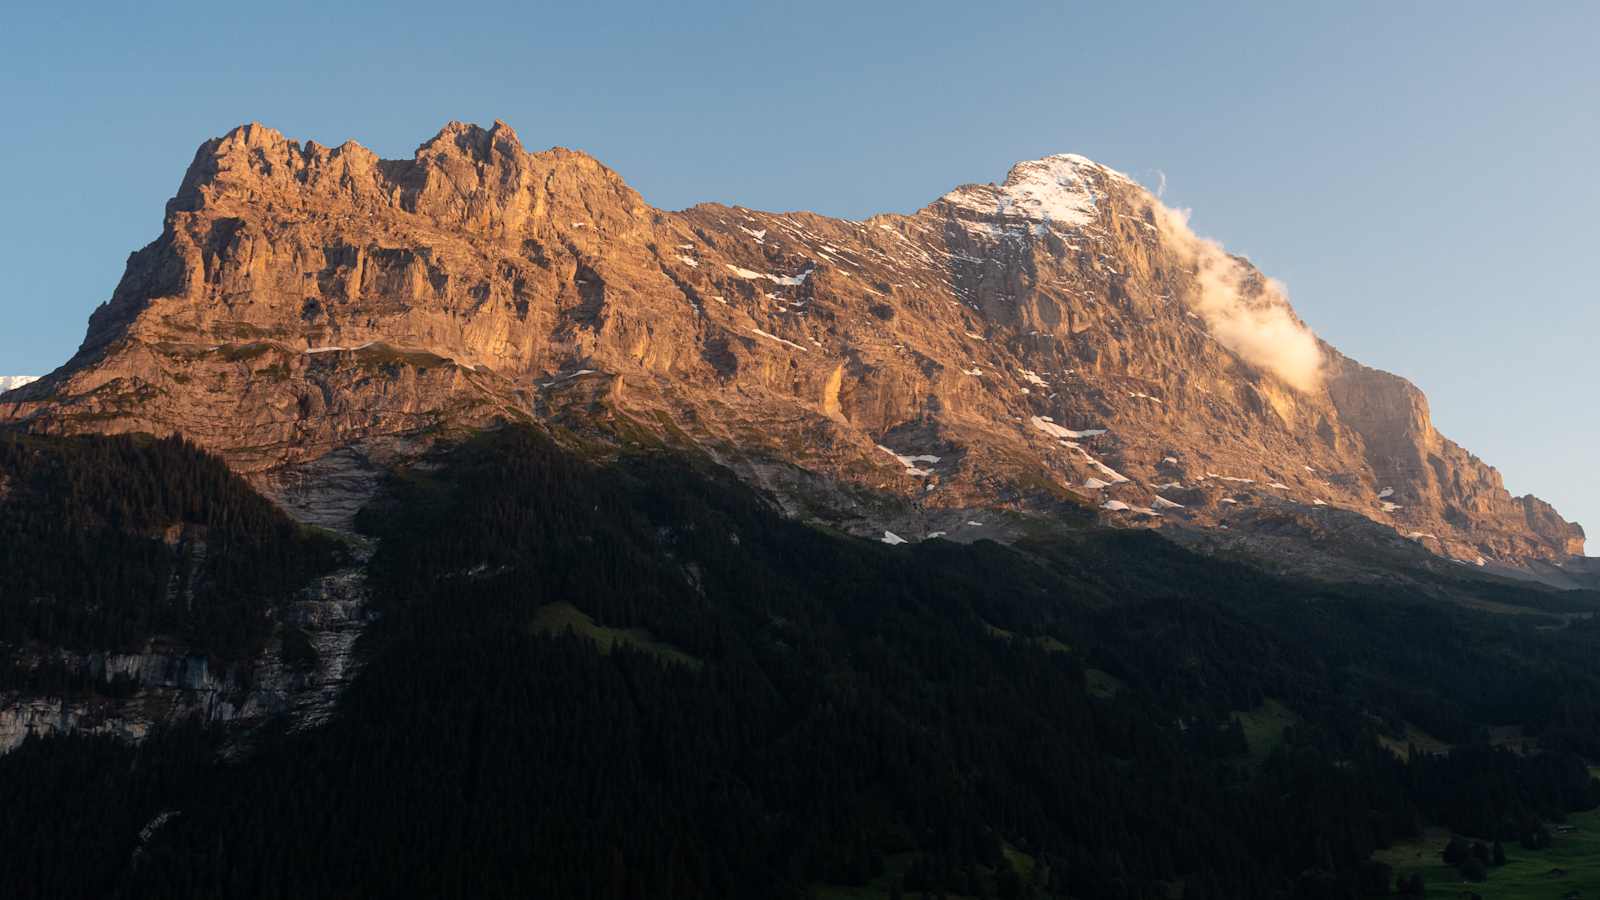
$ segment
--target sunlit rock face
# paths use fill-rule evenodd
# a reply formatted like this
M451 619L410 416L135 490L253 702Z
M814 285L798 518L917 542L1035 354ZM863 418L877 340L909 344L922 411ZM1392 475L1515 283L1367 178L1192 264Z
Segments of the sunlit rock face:
M966 509L1042 509L1077 501L1115 522L1252 528L1265 510L1306 517L1341 508L1358 512L1436 553L1467 562L1560 559L1582 550L1584 533L1538 499L1509 495L1497 472L1433 430L1422 393L1403 379L1358 365L1315 337L1295 315L1282 286L1189 229L1185 220L1128 177L1077 155L1017 163L1001 185L962 185L913 215L883 215L860 221L707 204L676 212L656 209L593 157L560 148L529 154L510 127L449 124L407 160L382 160L353 141L334 148L293 141L255 124L202 144L167 211L161 237L133 255L114 296L94 313L82 349L61 369L0 399L0 415L45 431L180 431L267 485L290 469L337 453L408 454L441 436L506 420L546 420L577 428L600 422L702 449L801 512L848 514L851 529L876 536L890 524L858 502L863 490L925 517L891 523L901 539L922 539L936 527L959 540Z

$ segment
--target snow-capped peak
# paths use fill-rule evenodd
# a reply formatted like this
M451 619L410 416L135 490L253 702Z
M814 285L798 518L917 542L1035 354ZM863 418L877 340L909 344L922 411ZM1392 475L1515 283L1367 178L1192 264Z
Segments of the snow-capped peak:
M34 376L23 375L19 376L0 376L0 393L19 388L34 381L38 380L39 376Z
M1012 166L1003 185L963 185L940 198L946 203L978 214L1020 218L1032 221L1073 227L1091 224L1097 215L1095 179L1110 178L1128 181L1126 176L1077 154L1058 154L1039 159L1019 162Z

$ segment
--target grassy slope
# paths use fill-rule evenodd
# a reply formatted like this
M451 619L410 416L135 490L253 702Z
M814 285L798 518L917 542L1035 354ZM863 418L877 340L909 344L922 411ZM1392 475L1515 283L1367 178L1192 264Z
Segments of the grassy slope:
M602 654L609 653L617 644L623 644L649 653L665 661L700 668L703 664L701 660L670 645L656 640L647 629L635 628L617 628L600 625L590 616L568 603L558 602L544 605L536 611L530 627L534 633L557 635L569 630L576 634L594 640Z
M1445 753L1451 749L1451 745L1431 735L1414 725L1407 723L1404 737L1398 739L1383 735L1378 736L1379 742L1403 760L1414 746L1420 752L1434 754Z
M1547 900L1563 897L1575 889L1584 897L1600 897L1600 810L1571 815L1567 824L1576 828L1573 832L1555 833L1553 846L1545 850L1529 851L1516 844L1506 845L1506 866L1491 869L1488 881L1475 885L1464 882L1455 869L1442 863L1441 854L1450 834L1442 829L1429 829L1423 840L1401 844L1375 854L1375 858L1390 864L1397 874L1422 873L1426 881L1428 897L1456 898L1464 891L1470 891L1490 900ZM1564 874L1552 874L1560 869Z
M1252 761L1258 764L1283 742L1285 729L1300 723L1300 716L1275 699L1268 698L1256 709L1233 714L1239 720L1249 747Z

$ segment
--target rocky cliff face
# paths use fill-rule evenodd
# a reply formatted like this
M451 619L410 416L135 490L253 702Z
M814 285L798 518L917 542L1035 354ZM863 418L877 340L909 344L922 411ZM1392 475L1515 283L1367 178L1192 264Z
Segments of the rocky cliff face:
M360 145L301 144L254 124L202 145L167 211L162 237L133 255L115 295L93 315L83 347L61 370L0 400L0 416L52 431L180 431L265 481L336 452L400 453L439 434L505 419L597 420L701 448L800 508L852 506L860 530L883 530L860 510L860 496L896 497L900 532L912 540L939 530L959 539L972 509L1082 502L1119 521L1248 526L1262 509L1356 511L1443 555L1469 562L1553 560L1582 552L1583 532L1536 498L1510 496L1497 472L1434 431L1422 393L1403 379L1356 364L1309 334L1272 280L1202 239L1131 179L1076 155L1019 163L1004 184L961 186L912 216L881 215L862 222L705 204L675 213L654 208L594 158L561 149L528 154L510 127L450 124L407 160L381 160Z
M353 565L319 578L278 612L274 636L255 658L224 664L165 639L149 641L140 653L77 652L31 647L16 651L22 668L55 670L54 680L94 687L67 693L16 690L0 692L0 755L16 748L27 736L75 732L113 735L136 743L159 725L185 719L250 726L283 715L292 729L314 727L327 719L337 698L359 668L354 644L369 621L365 564L371 549L359 543ZM313 652L304 660L286 660L283 635L290 630L303 634Z

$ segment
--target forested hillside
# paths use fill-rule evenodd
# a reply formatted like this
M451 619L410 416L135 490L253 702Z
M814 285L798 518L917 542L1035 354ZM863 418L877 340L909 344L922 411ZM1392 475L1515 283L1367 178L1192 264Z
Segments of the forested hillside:
M132 746L82 736L33 739L0 760L0 882L16 897L532 896L557 898L828 897L853 886L872 896L1144 898L1355 897L1390 891L1397 875L1371 854L1434 823L1489 841L1547 840L1545 824L1600 802L1586 762L1600 755L1600 665L1595 596L1445 579L1412 590L1294 581L1192 554L1148 531L1053 530L1011 547L934 540L891 548L784 519L748 488L706 463L654 451L603 458L529 428L501 428L400 473L359 523L379 544L370 568L380 620L363 638L365 666L324 728L256 734L249 753L223 753L220 734L190 725ZM246 537L257 565L212 576L245 596L317 558L258 501L211 490L200 507L102 509L106 530L125 533L183 518ZM103 603L125 583L153 593L168 574L155 563L130 564L120 582L78 566L69 545L49 584L85 609L56 639L121 640L153 627L155 613L112 627ZM7 544L83 529L6 514ZM180 467L217 465L161 443ZM113 442L98 453L134 453L139 445ZM1511 729L1526 739L1515 750L1497 737Z
M298 526L215 458L176 438L103 437L47 438L0 428L0 645L31 644L75 650L128 650L155 636L173 638L198 651L230 656L246 652L263 633L268 604L332 565L340 550L337 542Z

